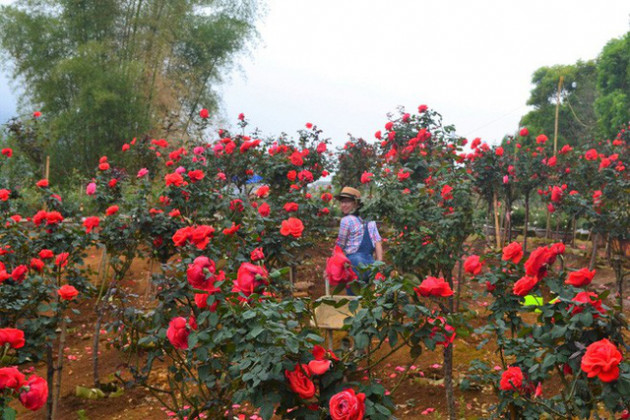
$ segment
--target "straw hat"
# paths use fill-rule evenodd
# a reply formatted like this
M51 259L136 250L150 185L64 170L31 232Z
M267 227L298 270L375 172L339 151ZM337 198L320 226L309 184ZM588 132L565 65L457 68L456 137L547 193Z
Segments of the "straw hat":
M348 198L353 199L358 202L362 201L361 200L361 193L357 189L350 187L344 187L339 194L334 197L338 200L340 200L343 198Z

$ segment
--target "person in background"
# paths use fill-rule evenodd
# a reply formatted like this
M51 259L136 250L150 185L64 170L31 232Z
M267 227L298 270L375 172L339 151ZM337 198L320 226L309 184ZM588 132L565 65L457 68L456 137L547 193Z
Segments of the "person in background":
M361 193L357 189L350 187L344 187L339 194L335 196L339 203L340 209L344 215L341 221L338 236L335 245L340 247L350 261L355 272L359 276L359 280L364 287L368 282L368 273L360 274L358 269L359 265L367 265L371 264L375 261L382 261L383 254L382 247L382 240L375 221L364 221L359 215L359 211L361 207Z

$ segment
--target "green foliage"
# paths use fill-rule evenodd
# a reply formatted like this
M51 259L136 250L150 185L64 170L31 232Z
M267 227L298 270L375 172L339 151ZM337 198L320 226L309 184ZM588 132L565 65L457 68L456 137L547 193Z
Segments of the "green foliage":
M535 295L552 296L539 306L525 306L524 300L513 292L514 283L525 274L524 259L517 264L502 260L500 254L486 254L485 259L499 262L491 264L489 272L475 278L481 283L485 282L492 297L486 324L477 329L478 333L497 343L503 370L510 366L519 367L524 375L523 385L514 390L502 390L499 386L499 375L482 362L476 361L471 365L473 373L465 384L470 387L470 381L491 383L500 400L496 407L495 416L511 413L521 418L537 418L544 413L553 413L557 418L561 416L587 418L598 408L598 403L602 402L611 414L623 411L630 403L626 389L630 386L629 365L622 361L619 379L611 383L603 383L597 377L588 379L580 364L587 346L604 338L608 338L621 350L624 346L623 329L628 328L625 321L604 304L608 292L592 295L590 304L575 299L581 289L564 283L568 273L562 269L552 271L551 267L556 256L550 261L529 293ZM537 384L543 388L542 395L534 395ZM552 390L547 385L550 381L560 387Z
M36 167L42 167L45 155L51 156L51 180L62 184L73 167L85 174L89 173L93 160L102 155L112 155L133 137L151 133L156 136L164 134L187 136L193 131L191 123L201 107L215 110L218 99L213 89L231 64L235 54L244 49L255 35L254 23L259 14L258 3L250 0L236 2L218 1L134 1L110 0L94 2L70 0L21 0L10 6L3 6L0 12L0 47L14 78L23 88L22 102L26 108L39 109L49 123L46 132L31 134L22 130L14 130L17 139L28 137L29 142L17 142Z
M621 128L625 127L630 120L630 33L618 39L613 39L605 46L600 54L598 62L597 85L600 94L595 103L596 110L599 118L598 122L602 134L611 139Z
M567 143L574 145L589 139L596 135L597 123L597 116L595 112L594 103L597 96L596 84L597 76L597 67L595 61L591 60L585 62L579 61L572 65L557 65L549 67L545 66L536 70L532 77L532 83L534 87L526 104L535 108L521 118L520 125L528 128L534 137L543 133L552 138L555 127L555 113L558 90L558 82L563 76L563 82L560 94L558 141L559 147Z

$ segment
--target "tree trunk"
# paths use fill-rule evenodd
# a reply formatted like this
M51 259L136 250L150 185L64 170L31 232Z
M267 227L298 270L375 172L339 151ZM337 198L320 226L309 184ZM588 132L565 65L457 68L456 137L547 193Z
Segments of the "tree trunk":
M494 211L495 233L495 238L496 246L497 250L500 249L501 241L501 231L499 221L499 217L498 202L496 192L494 196L493 207Z
M503 237L502 246L503 248L507 243L511 242L511 200L508 198L506 198L506 205L504 217L505 218L504 223L505 233Z
M453 359L452 344L449 344L444 350L444 382L446 395L448 416L449 420L456 420L455 404L452 375L453 369L452 363Z
M461 291L461 287L463 279L463 262L461 258L460 258L458 262L458 274L457 281L458 281L456 298L455 309L456 312L459 312L460 301Z
M549 239L550 238L551 224L551 212L547 211L546 229L545 234L545 239Z
M449 420L456 420L455 402L453 384L453 345L449 344L444 350L444 383L446 396L448 416ZM445 273L443 272L451 288L453 288L452 267ZM452 313L454 308L454 303L453 296L448 297L448 309L449 313Z
M53 345L50 341L46 346L47 368L47 381L49 390L53 390L54 382L54 375L55 371L53 353ZM52 392L49 392L48 397L46 404L46 420L53 420L53 397Z
M529 193L525 193L525 205L524 226L524 230L523 237L524 235L523 246L523 252L526 253L527 251L527 236L528 232L529 210Z
M54 397L52 409L52 418L55 419L57 418L58 408L58 404L60 397L62 378L62 374L64 358L64 350L66 339L66 329L67 329L65 317L62 316L60 328L61 330L58 346L58 354L57 359L55 389L53 393Z
M599 238L599 234L597 233L593 233L592 238L592 253L590 262L589 266L589 270L593 270L595 266L596 262L598 244Z
M623 269L620 261L614 263L615 267L616 280L618 292L618 301L620 308L621 313L623 313L624 305L623 294L624 296L623 287L623 280L624 278L623 273Z

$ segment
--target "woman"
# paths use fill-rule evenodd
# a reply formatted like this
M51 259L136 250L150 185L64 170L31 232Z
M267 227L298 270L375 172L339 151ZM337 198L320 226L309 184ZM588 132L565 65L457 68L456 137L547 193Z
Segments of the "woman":
M361 206L361 195L359 191L351 187L344 187L339 194L335 197L340 203L340 208L344 216L341 220L338 237L335 244L340 247L351 262L353 269L358 276L361 282L365 285L368 281L368 273L359 274L358 265L368 265L374 262L374 253L377 261L382 261L382 241L375 222L365 222L359 216L359 210Z

